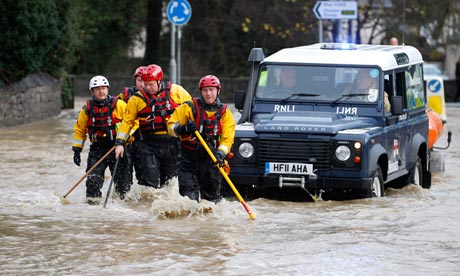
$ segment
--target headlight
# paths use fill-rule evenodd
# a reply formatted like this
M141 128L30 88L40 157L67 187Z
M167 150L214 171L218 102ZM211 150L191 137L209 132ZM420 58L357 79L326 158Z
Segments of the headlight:
M244 142L239 146L238 151L241 157L245 158L249 158L253 156L254 154L254 148L252 144L247 142Z
M335 153L336 158L341 161L346 161L350 158L351 154L350 148L348 146L344 145L341 145L336 148Z

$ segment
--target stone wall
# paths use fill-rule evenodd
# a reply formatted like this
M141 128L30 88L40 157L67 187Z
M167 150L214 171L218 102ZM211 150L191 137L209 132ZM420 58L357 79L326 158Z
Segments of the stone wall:
M44 73L39 73L30 75L19 82L9 86L0 89L0 127L10 127L29 123L50 118L59 114L61 109L61 96L60 85L58 81L49 75Z

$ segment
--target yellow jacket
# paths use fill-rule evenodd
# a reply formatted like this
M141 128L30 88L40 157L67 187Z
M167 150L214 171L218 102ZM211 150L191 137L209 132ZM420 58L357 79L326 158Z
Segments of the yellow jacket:
M221 118L222 126L222 133L220 138L219 145L218 149L223 151L227 155L230 151L234 141L235 131L235 123L232 112L227 107L224 113ZM176 125L182 125L186 124L189 120L195 122L195 117L192 108L187 104L183 104L176 109L167 123L168 135L175 137L179 137L175 131ZM217 111L205 111L208 117L212 117ZM187 137L181 137L181 141L185 141L185 139L191 139L191 135ZM192 101L191 103L192 107L194 104ZM198 110L195 112L199 112Z
M74 134L73 138L74 138L72 146L82 149L86 140L87 136L87 129L89 116L86 112L86 102L85 104L80 112L76 122L74 126ZM123 115L126 109L126 104L123 100L118 100L115 107L113 111L113 116L119 120L122 120Z
M126 87L123 89L128 89L128 94L129 95L125 95L125 90L122 92L118 94L118 98L122 100L126 103L128 102L129 98L131 98L137 91L136 86L132 86L130 87ZM136 120L134 125L132 129L131 130L130 135L132 136L134 133L139 127L139 122L140 121ZM133 93L130 97L129 94L129 93ZM127 96L128 96L128 98L126 98ZM134 139L134 137L131 138Z
M137 92L137 90L136 86L131 86L129 87L124 87L124 90L118 94L118 97L122 100L127 103L128 99ZM125 91L126 88L129 91ZM129 95L126 95L127 94Z
M143 110L147 105L143 99L142 93L138 91L136 94L142 97L132 96L128 101L126 111L123 116L123 120L121 125L117 133L117 139L120 139L126 143L127 140L137 120L140 120L144 118L138 118L138 112ZM176 103L181 104L192 99L191 95L181 86L176 84L172 84L170 90L170 98ZM159 131L154 134L167 134L167 131Z

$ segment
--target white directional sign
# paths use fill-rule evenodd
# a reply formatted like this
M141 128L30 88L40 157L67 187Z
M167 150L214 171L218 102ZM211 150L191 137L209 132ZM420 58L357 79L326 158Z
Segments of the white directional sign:
M357 19L357 1L318 1L313 8L313 11L318 19Z
M174 0L170 1L167 7L167 13L169 21L173 24L178 25L183 25L187 23L190 19L192 14L192 10L191 6L187 0Z

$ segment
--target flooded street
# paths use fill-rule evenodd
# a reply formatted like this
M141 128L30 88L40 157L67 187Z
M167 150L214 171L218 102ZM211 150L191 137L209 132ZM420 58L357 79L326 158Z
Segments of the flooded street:
M65 110L56 118L20 127L0 129L0 270L3 275L274 275L460 275L460 181L456 172L460 166L460 106L449 106L447 110L447 128L453 132L452 146L446 152L446 172L433 175L431 190L423 190L412 185L398 190L386 190L386 197L375 199L311 202L306 193L304 202L279 201L266 199L246 201L257 218L252 221L240 203L229 199L217 205L206 203L200 205L180 197L175 181L168 189L151 192L135 184L126 201L110 198L106 208L86 204L84 180L68 197L68 203L60 199L84 174L85 166L78 167L73 164L71 151L73 124L83 103L79 102L74 110ZM186 214L174 218L164 217L165 212L182 212ZM107 169L103 193L105 197L110 177ZM86 163L89 143L82 152L82 164ZM202 207L212 207L212 212L206 213ZM445 146L445 139L441 139L440 145Z

